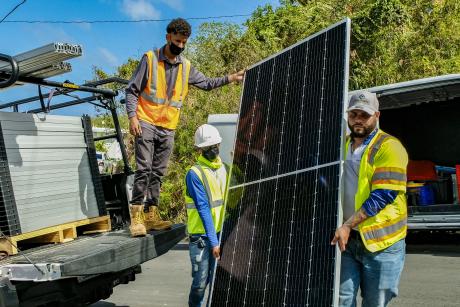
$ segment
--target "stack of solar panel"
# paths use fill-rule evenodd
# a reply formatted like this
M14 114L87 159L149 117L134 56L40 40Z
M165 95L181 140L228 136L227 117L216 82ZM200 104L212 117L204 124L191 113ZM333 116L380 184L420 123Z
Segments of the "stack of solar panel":
M105 214L104 199L97 168L94 146L89 118L74 117L0 112L0 228L3 233L10 236L51 226L98 216Z

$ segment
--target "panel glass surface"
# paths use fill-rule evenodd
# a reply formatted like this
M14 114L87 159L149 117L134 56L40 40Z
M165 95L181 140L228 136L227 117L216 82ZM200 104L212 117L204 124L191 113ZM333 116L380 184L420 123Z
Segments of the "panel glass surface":
M230 186L226 203L227 216L222 233L221 244L222 256L217 266L212 293L212 306L329 306L333 304L335 287L336 249L329 244L337 224L339 200L339 184L343 123L343 101L346 89L349 26L348 22L344 21L256 65L247 71L245 81L236 139Z

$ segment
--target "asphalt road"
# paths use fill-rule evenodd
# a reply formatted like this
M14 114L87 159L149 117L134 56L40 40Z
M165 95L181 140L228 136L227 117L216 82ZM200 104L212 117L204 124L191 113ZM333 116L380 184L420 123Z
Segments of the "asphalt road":
M391 306L409 306L426 307L443 306L460 306L460 243L460 234L418 234L409 236L405 268L401 280L399 297L392 301ZM136 281L125 285L120 285L114 288L114 294L106 301L100 301L90 307L132 307L149 306L153 307L166 306L180 307L186 305L191 280L187 244L181 243L166 254L142 265L143 273L138 275Z

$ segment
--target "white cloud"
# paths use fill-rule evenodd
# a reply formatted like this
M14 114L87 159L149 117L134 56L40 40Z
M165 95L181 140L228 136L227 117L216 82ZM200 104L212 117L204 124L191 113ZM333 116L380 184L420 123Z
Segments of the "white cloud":
M167 5L171 8L178 11L183 11L184 7L183 1L181 0L159 0L162 2Z
M45 44L54 42L77 43L79 43L61 27L47 24L39 24L32 27L30 27L30 33L29 31L30 36L36 41L38 46L44 42Z
M88 23L78 23L80 24L76 24L76 26L82 29L82 30L89 31L92 29L92 25Z
M101 54L103 59L110 65L114 66L118 66L119 60L118 62L118 58L107 49L102 47L99 47L98 49Z
M160 17L160 13L153 5L150 1L146 0L123 0L122 7L122 12L129 16L132 19L157 19Z

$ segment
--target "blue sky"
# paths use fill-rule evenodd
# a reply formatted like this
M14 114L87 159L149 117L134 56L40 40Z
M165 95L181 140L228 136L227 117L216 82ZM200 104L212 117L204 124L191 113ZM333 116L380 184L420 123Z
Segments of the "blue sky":
M161 47L165 42L165 28L168 22L126 23L69 24L25 23L0 23L0 36L2 40L0 47L0 53L13 55L39 47L52 42L63 42L83 45L83 56L68 61L72 64L73 72L49 79L59 81L69 80L75 83L80 84L92 78L92 68L97 66L107 72L113 73L116 67L123 63L130 57L138 58L147 50L153 47ZM71 21L112 20L169 19L177 17L201 17L231 15L250 14L259 6L267 4L278 5L279 0L133 0L28 0L14 11L5 21L32 20L58 20ZM0 104L19 99L37 95L37 86L26 85L7 90L0 91ZM53 114L80 115L84 113L94 114L94 109L91 105L87 104L57 111ZM2 18L23 0L1 0L0 9L0 19ZM240 24L244 22L246 17L218 19L220 21L229 21ZM195 31L203 21L192 20L190 22ZM20 112L37 106L33 105L20 107ZM51 103L59 103L58 98Z

